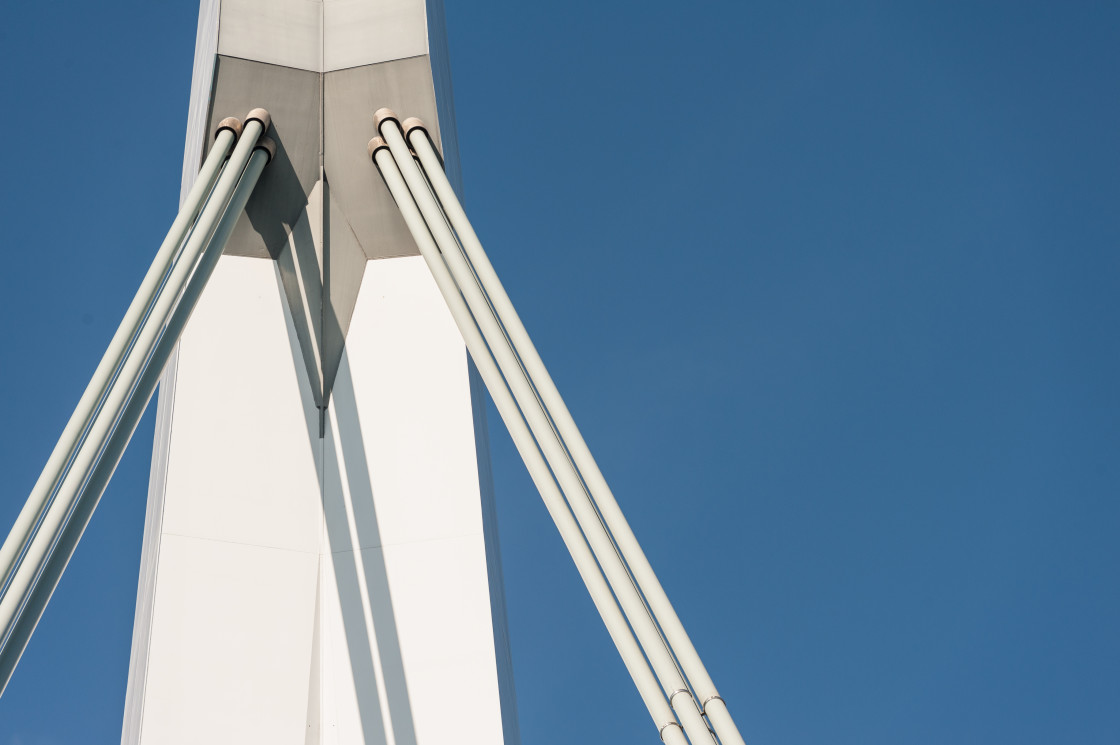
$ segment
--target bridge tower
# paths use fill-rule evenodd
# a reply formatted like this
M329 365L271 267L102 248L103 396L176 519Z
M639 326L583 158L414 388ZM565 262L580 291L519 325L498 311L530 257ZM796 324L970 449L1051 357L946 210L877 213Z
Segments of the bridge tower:
M220 743L433 745L437 743L518 743L518 736L490 475L482 388L454 322L365 146L376 131L370 113L385 105L424 119L454 187L460 187L451 82L441 0L203 0L200 11L183 172L185 199L221 120L261 106L270 112L275 154L246 207L160 381L157 422L122 742L126 744Z

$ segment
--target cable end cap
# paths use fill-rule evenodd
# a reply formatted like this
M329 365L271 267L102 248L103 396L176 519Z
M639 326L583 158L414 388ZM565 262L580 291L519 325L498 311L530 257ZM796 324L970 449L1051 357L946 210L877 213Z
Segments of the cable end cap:
M270 128L271 122L271 117L268 111L263 108L255 108L248 113L245 120L246 125L251 121L255 120L260 122L262 126L262 132L266 131Z
M258 149L265 150L269 157L269 162L275 158L277 147L276 142L271 138L265 136L261 136L256 144L254 149Z
M377 151L388 148L387 143L379 136L371 139L368 144L367 151L370 158L374 161Z
M403 130L405 138L408 139L410 134L415 130L419 130L427 134L428 132L427 128L423 121L416 117L410 117L401 122L401 126Z
M374 115L373 120L374 126L379 133L383 124L388 121L393 121L400 125L400 120L397 114L391 108L384 107L377 110Z
M228 130L232 132L235 140L240 137L243 129L241 121L235 117L227 117L218 123L214 133L215 139L224 130Z

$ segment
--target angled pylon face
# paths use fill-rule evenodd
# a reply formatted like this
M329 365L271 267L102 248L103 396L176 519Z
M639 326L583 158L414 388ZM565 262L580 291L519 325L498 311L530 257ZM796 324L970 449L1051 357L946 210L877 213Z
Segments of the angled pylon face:
M188 187L219 121L261 107L269 110L277 153L245 211L162 381L122 743L160 743L516 743L518 739L492 501L482 393L455 326L367 152L375 110L385 105L427 121L455 185L460 179L440 0L204 0L201 8L184 171Z

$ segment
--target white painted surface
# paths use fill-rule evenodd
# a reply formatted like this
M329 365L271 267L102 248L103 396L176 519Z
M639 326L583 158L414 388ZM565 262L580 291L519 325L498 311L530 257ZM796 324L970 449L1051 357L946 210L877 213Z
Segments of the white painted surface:
M368 0L324 0L323 5L324 48L323 71L330 71L423 55L429 52L424 0L381 0L375 3Z
M313 71L321 71L322 53L322 3L311 0L221 0L221 12L218 36L218 54Z
M319 479L315 461L318 448L313 448L307 431L318 428L317 411L304 408L300 396L311 394L303 365L295 365L290 350L285 309L278 290L273 262L224 256L180 343L175 416L168 464L163 533L317 553L320 506L306 495L318 491Z
M150 669L144 699L141 742L168 745L207 743L305 743L312 652L318 554L164 534L161 541L156 606L148 665Z
M332 560L324 562L324 675L324 700L333 702L323 715L337 723L340 742L463 743L465 731L473 733L467 742L496 743L504 742L484 537L466 355L461 340L421 258L410 257L369 262L334 392L325 445L326 538ZM364 725L364 739L353 739Z
M222 0L218 39L218 54L318 72L326 72L428 54L427 12L425 0Z
M161 524L147 526L159 536L144 549L156 560L150 603L146 659L129 705L140 713L134 743L388 743L422 745L450 742L515 742L504 737L495 632L492 599L483 518L490 496L480 490L466 353L421 258L411 257L368 262L322 440L318 436L318 414L273 261L225 256L182 339L176 368L163 494Z
M363 537L361 548L469 535L482 535L481 514L477 503L478 475L474 450L461 447L474 438L465 348L421 257L410 257L368 263L334 392L344 435L361 438L377 514L378 534ZM328 500L327 515L331 525L342 517ZM358 413L357 419L346 416L351 409Z
M159 531L159 539L148 542L146 559L155 558L154 580L140 595L151 594L146 657L140 670L135 659L132 674L142 677L143 686L130 686L130 706L140 712L133 742L166 743L220 741L304 742L286 734L305 727L319 554L318 466L307 427L317 425L317 414L302 404L310 392L303 365L296 365L290 349L287 314L282 303L273 262L223 256L181 340L175 376L171 406L164 489L149 496L161 502L162 524L145 528Z

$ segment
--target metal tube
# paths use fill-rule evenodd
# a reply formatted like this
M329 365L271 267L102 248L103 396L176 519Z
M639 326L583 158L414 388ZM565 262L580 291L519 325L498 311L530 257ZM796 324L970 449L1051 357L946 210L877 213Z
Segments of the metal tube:
M446 265L391 153L383 147L371 143L371 153L459 329L467 348L524 463L572 558L598 612L656 726L660 729L663 741L677 745L685 745L686 740L661 690L610 591L532 436L477 326Z
M29 542L35 529L80 442L81 438L115 374L142 320L151 306L184 238L202 207L203 202L213 187L240 128L240 122L225 120L219 128L214 143L180 209L110 343L63 431L0 551L0 590L4 587L20 556Z
M263 144L258 143L224 215L164 330L131 400L82 494L24 607L13 631L9 636L5 653L0 659L0 695L7 685L30 638L131 438L158 384L165 366L200 295L211 275L264 167L271 157Z
M724 745L745 745L702 661L627 521L573 418L517 313L443 170L442 163L421 123L411 119L407 128L408 141L418 157L431 185L516 353L593 497L605 522L683 670Z
M16 569L0 601L0 629L4 633L0 645L0 670L12 671L38 618L27 624L18 623L23 606L35 589L73 510L87 488L86 481L93 483L103 479L99 465L103 450L109 450L120 422L134 417L138 421L148 397L134 407L129 405L140 391L136 386L145 380L144 373L150 367L161 367L176 339L168 336L166 345L158 343L165 337L164 330L196 265L211 241L251 157L263 128L260 119L252 119L245 123L244 131L218 181L166 282L125 357L119 374L107 391L104 403L95 415L86 439L79 448L55 498L47 509L40 528L28 546L23 560ZM10 648L16 626L22 627L23 644ZM54 585L46 589L47 599ZM122 452L127 440L118 446ZM115 462L108 469L110 475Z
M442 254L519 406L607 579L689 739L695 745L712 742L709 730L689 690L602 522L574 466L570 460L519 363L422 173L413 159L396 120L382 119L380 130ZM688 702L674 703L682 692L687 694Z

